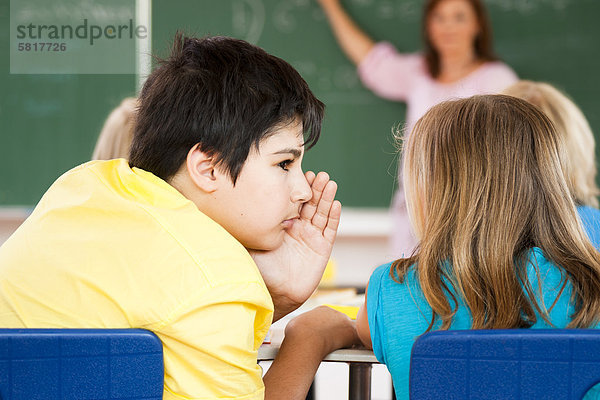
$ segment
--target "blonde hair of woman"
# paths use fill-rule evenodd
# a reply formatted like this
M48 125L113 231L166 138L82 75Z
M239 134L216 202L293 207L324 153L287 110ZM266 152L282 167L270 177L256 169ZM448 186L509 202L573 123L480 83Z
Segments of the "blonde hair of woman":
M92 155L92 160L106 160L118 158L123 158L128 159L133 135L133 130L137 105L137 98L125 98L118 107L111 112L106 120L99 136Z
M516 83L505 89L502 93L523 99L539 107L551 120L566 143L568 156L564 166L567 179L577 204L598 208L598 196L600 191L596 183L596 175L597 171L595 155L595 141L590 125L582 112L571 99L549 84L540 82L527 81L523 80Z
M391 270L401 283L409 270L414 265L420 287L433 312L429 331L437 319L442 320L441 329L448 329L459 304L453 292L460 296L472 315L472 329L522 328L533 325L539 316L549 323L549 312L553 305L543 303L538 294L541 289L539 271L526 257L533 247L540 248L546 258L556 264L565 276L559 294L571 283L574 308L568 327L579 328L592 326L600 320L600 255L589 241L578 219L575 205L563 172L567 157L563 135L558 133L549 118L536 107L521 99L502 95L487 95L442 103L432 108L416 125L406 144L404 166L408 209L420 242L413 256L395 261ZM538 276L537 285L528 279L532 267Z

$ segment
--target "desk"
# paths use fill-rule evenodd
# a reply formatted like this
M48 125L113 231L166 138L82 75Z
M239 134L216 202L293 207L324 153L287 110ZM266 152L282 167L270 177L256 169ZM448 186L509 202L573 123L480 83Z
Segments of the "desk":
M341 349L333 352L326 356L323 361L330 362L345 362L349 364L349 400L371 400L371 374L372 364L379 363L371 350L361 349ZM264 344L259 348L258 355L258 361L269 361L274 359L279 349L279 345L275 344Z

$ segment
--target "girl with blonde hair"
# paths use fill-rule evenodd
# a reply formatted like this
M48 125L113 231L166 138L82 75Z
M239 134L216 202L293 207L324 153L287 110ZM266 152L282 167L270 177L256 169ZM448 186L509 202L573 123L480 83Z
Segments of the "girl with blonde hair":
M133 131L137 105L137 98L125 98L118 107L111 112L106 120L99 136L92 155L92 160L107 160L119 158L123 158L128 159L133 136Z
M526 100L538 107L550 118L566 145L566 161L563 165L564 173L576 204L578 213L590 239L595 246L600 249L600 210L598 210L598 196L600 192L596 183L596 175L597 171L595 153L595 140L589 124L583 113L571 99L550 84L523 80L516 83L505 89L503 93Z
M600 255L588 239L580 223L563 166L567 159L566 143L547 116L536 107L521 99L503 95L485 95L437 104L419 120L405 145L404 176L409 213L420 243L413 255L379 267L371 276L365 301L357 319L357 331L363 343L372 348L379 361L387 365L393 379L397 398L407 398L410 354L415 338L428 331L443 329L568 328L596 328L600 320Z

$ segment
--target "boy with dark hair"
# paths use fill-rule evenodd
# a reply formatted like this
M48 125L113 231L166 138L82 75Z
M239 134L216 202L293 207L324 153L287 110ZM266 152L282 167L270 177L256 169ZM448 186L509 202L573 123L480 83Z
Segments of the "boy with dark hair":
M342 205L334 199L336 186L325 173L302 173L301 164L305 145L312 146L319 137L324 108L291 65L243 41L224 37L187 38L177 35L172 53L149 77L142 91L130 159L90 162L65 173L50 188L27 220L0 249L0 327L143 328L154 331L163 343L165 366L164 399L222 398L261 399L266 396L256 355L272 320L291 312L306 300L317 286L334 243ZM267 398L293 398L304 393L320 357L306 361L294 355L313 342L292 324L282 348L282 360L276 360L265 378ZM322 312L323 318L339 318L340 333L329 344L318 343L323 353L350 343L356 338L352 323L332 310ZM291 393L289 384L299 372L304 377Z

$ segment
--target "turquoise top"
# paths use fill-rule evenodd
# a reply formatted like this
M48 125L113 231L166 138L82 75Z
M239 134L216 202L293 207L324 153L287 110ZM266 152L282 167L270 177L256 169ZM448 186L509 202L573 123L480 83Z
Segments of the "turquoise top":
M378 267L373 273L370 279L367 294L367 310L373 349L378 360L386 365L392 377L397 399L408 399L409 388L408 384L411 349L415 339L425 332L431 320L432 311L420 288L414 267L409 270L402 284L392 280L390 273L391 263ZM536 263L539 269L545 306L550 307L557 297L562 281L561 272L557 266L546 259L540 248L533 248L530 252L529 259L532 263ZM574 309L570 303L571 285L567 285L549 314L550 320L555 328L564 328L570 321L570 316ZM459 304L450 329L471 329L471 314L461 298L457 297ZM533 288L537 288L538 279L531 262L528 275ZM532 328L551 328L541 317ZM434 330L441 326L441 320L434 325Z
M596 249L600 249L600 210L592 207L586 206L578 206L577 209L578 213L589 239Z

